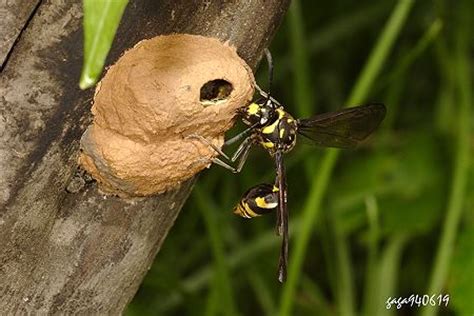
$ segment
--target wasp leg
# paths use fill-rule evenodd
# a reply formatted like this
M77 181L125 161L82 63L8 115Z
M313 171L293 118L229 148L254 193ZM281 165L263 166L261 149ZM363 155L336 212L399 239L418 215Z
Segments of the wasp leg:
M219 147L215 145L204 137L200 135L194 134L192 134L186 137L187 138L192 138L197 139L209 146L220 155L224 157L225 159L230 160L230 159Z
M248 137L244 140L243 140L239 146L236 151L232 156L231 161L234 162L242 155L246 155L247 154L243 154L248 151L250 148L254 139L253 137Z
M226 160L229 161L228 162L221 160L223 159L215 158L211 159L213 163L221 166L235 173L239 173L242 169L248 157L249 151L253 143L254 138L252 136L248 136L239 146L235 153L234 153L230 159L221 149L205 138L201 136L196 134L192 134L186 138L194 138L199 140L208 145ZM233 167L229 162L234 162L238 160L237 167Z
M253 138L251 137L247 137L239 146L239 147L230 160L232 162L238 161L237 162L237 167L234 167L218 158L213 158L213 162L233 172L234 173L239 173L242 169L248 157L248 155L253 144Z
M204 137L200 135L194 134L189 135L185 138L194 138L199 140L211 147L212 149L225 158L230 161L235 161L235 159L231 160L219 147L215 145ZM247 136L248 136L249 133L253 131L254 126L251 126L237 135L228 140L224 142L223 146L228 146L238 141ZM241 144L239 147L240 148Z
M224 142L224 145L222 146L228 146L233 144L245 137L248 136L249 133L251 133L257 124L254 125L249 127L240 133Z
M225 169L229 170L234 173L237 173L241 171L231 165L218 158L213 158L212 161L213 163L225 168Z
M254 138L250 137L247 137L241 144L236 152L233 156L231 160L234 162L235 161L240 157L238 161L237 168L237 172L241 171L248 157L251 147L252 147Z

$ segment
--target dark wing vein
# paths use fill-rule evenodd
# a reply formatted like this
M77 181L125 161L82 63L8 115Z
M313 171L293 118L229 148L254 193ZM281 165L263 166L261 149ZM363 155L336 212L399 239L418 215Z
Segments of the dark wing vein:
M354 147L368 136L378 127L385 116L386 110L384 104L370 104L318 115L311 118L303 119L298 120L298 133L308 138L316 145L328 147L349 148Z

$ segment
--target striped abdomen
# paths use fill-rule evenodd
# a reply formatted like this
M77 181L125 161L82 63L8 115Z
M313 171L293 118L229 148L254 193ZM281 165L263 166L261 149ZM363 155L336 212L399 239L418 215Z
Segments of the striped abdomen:
M241 199L235 208L234 213L242 217L247 218L251 218L272 212L277 209L278 203L278 189L272 185L268 184L260 184L253 187L246 192Z

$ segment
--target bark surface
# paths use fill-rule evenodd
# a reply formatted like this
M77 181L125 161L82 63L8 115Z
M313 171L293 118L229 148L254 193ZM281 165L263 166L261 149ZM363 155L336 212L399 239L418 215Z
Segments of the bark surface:
M157 196L130 202L98 193L95 185L89 185L77 194L67 193L65 189L75 172L80 138L91 119L90 104L93 90L79 91L78 84L82 59L81 0L64 1L56 0L30 1L18 0L0 2L0 12L5 18L0 20L1 37L12 38L1 47L2 68L0 87L0 314L41 313L119 314L133 297L192 188L193 180L184 183L179 189ZM288 6L289 0L209 1L172 1L138 0L131 1L126 10L109 57L107 64L115 62L122 52L142 39L170 33L186 33L210 36L229 41L238 48L239 55L254 69L264 48L268 45Z

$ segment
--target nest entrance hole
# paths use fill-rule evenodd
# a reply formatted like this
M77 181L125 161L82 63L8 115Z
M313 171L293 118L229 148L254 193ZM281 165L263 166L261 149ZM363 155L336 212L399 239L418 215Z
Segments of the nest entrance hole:
M225 80L221 79L217 79L206 82L201 88L200 91L200 101L204 104L208 105L218 103L216 102L222 101L227 99L231 93L233 89L233 87L231 83Z

